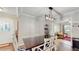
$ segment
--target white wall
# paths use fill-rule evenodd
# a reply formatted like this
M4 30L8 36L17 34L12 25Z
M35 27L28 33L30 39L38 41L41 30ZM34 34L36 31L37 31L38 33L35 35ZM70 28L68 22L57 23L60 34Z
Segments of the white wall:
M44 19L39 17L40 18L29 15L25 14L22 14L19 20L19 44L22 45L23 44L23 40L21 39L25 38L39 36L44 35Z
M34 18L29 16L22 15L19 20L19 36L24 38L25 37L29 37L34 35Z
M11 17L8 16L8 17L4 14L6 16L3 16L0 12L0 25L5 22L6 23L10 23L10 31L8 32L0 31L0 44L9 43L13 42L12 41L13 36L11 35L13 35L15 30L16 30L16 25L15 27L16 24L15 19Z
M23 38L26 38L31 36L35 34L33 34L34 32L34 18L30 16L26 15L21 14L23 15L20 16L19 23L19 40L18 44L21 45L25 44L23 42Z
M37 36L41 36L44 35L44 31L45 19L44 17L37 17L35 21L36 33Z

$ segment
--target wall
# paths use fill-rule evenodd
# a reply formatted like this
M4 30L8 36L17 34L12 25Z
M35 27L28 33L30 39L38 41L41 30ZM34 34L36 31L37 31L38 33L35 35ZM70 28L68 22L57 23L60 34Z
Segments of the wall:
M36 33L37 36L41 36L44 35L44 31L45 19L44 17L37 17L35 21Z
M8 23L9 21L10 25L10 31L6 32L4 31L0 31L0 44L9 43L13 42L12 41L13 35L16 29L16 17L12 17L14 16L10 17L12 16L4 13L0 13L0 24L4 23L2 22Z
M22 14L19 20L19 45L23 45L23 40L21 39L25 38L39 36L44 35L44 20L43 19L39 17L35 17L30 15L24 14Z
M19 35L18 33L19 37L19 41L18 44L21 45L25 44L23 42L23 38L28 38L26 37L32 36L33 33L32 31L34 30L30 28L33 28L32 26L34 25L32 20L34 19L27 15L23 15L23 13L20 17L19 22ZM32 27L30 27L30 26L31 26ZM32 32L32 33L31 33L31 32Z
M29 16L22 15L19 20L19 36L22 36L24 38L34 35L34 18Z

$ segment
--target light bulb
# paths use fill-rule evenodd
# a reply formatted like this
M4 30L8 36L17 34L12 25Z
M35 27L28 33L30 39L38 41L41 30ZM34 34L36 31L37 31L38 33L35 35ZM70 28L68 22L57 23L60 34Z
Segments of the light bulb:
M46 17L46 19L49 19L49 17Z

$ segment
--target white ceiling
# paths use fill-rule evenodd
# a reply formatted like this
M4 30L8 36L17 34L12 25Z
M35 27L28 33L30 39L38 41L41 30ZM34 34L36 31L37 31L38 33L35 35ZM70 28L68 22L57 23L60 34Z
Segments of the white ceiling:
M47 11L49 11L48 7L19 7L19 12L20 10L19 14L26 13L24 14L28 14L34 16L40 16L50 13ZM62 14L65 14L69 12L74 11L79 9L79 7L54 7L55 10ZM16 7L7 7L5 8L7 13L11 14L16 15L17 11L16 12ZM54 14L55 14L54 10L53 13Z
M11 15L17 15L16 7L2 7L2 11L0 11L0 12L4 12Z
M48 14L49 9L46 7L25 7L20 9L22 10L22 13L24 13L35 16L39 16L43 15ZM55 10L62 14L65 14L69 12L74 11L79 9L79 7L54 7ZM55 14L54 10L53 13L54 14Z

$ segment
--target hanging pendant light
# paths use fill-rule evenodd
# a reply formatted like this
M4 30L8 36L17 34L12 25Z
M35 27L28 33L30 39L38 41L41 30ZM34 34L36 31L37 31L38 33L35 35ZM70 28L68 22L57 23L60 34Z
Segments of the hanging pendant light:
M53 8L51 7L47 8L49 9L49 14L44 16L47 18L45 19L52 21L54 20L52 13Z

